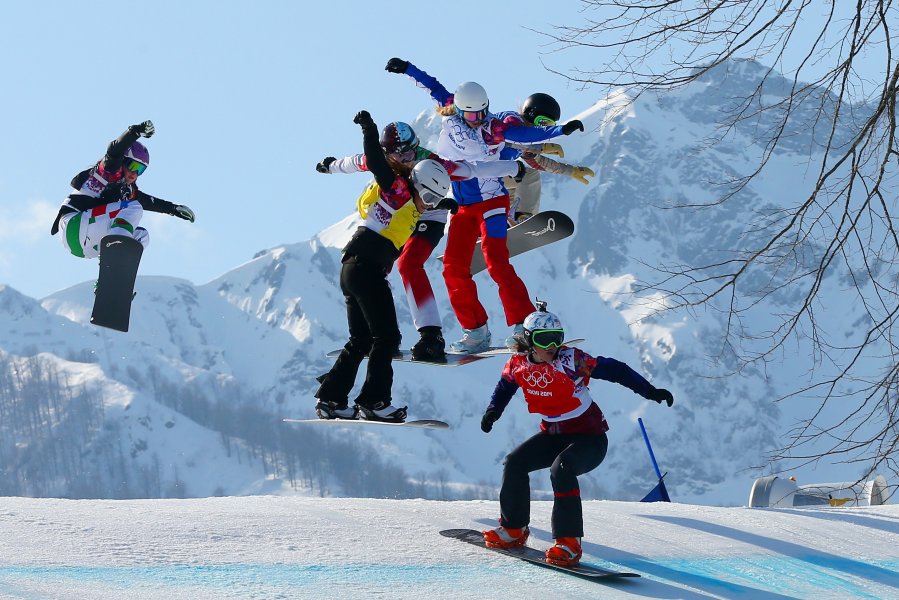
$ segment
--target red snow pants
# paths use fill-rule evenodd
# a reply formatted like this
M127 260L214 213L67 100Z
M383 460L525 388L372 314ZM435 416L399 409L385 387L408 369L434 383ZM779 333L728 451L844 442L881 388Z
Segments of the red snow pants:
M471 261L479 235L489 275L496 282L508 325L522 323L527 315L535 311L526 287L511 265L507 242L507 214L509 207L509 195L504 195L473 204L460 206L458 213L451 218L444 259L444 278L452 307L461 326L466 329L474 329L487 324L488 316L478 297L476 285L471 274Z

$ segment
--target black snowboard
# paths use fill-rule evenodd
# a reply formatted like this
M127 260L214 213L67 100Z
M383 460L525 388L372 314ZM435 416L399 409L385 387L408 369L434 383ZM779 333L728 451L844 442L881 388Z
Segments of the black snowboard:
M360 419L291 419L285 418L282 422L293 423L320 424L343 425L363 424L376 425L396 426L433 429L448 429L449 425L442 421L429 419L419 420L411 420L400 423L368 420Z
M571 235L574 230L574 224L570 217L559 211L546 211L538 213L525 221L510 228L507 234L507 242L511 258L525 252L563 239ZM471 274L474 275L486 269L486 264L481 247L480 241L478 241L472 259ZM437 257L442 260L443 256Z
M641 577L636 573L614 571L583 563L575 567L567 567L546 563L544 552L527 546L510 549L489 548L485 545L482 532L470 529L449 529L438 532L443 536L460 540L481 548L515 558L540 566L567 573L592 580L604 580L628 577Z
M134 286L143 248L142 244L129 236L117 235L106 235L101 241L99 276L95 293L95 299L90 323L127 333L129 328L131 305L134 293Z
M446 361L425 361L413 359L412 355L410 350L401 350L401 354L393 356L393 361L410 362L448 367L458 366L471 363L489 356L477 354L471 355L446 353ZM334 350L327 353L326 357L335 358L341 353L341 350Z

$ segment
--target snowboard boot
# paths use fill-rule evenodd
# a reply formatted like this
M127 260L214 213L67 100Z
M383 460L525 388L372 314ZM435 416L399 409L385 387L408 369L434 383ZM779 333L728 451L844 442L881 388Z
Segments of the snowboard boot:
M566 567L577 566L582 555L582 550L580 538L572 537L560 537L555 540L555 545L548 549L545 554L547 563Z
M446 362L445 341L443 337L441 328L436 326L425 326L420 329L421 338L411 349L412 359L417 361L440 362Z
M483 532L486 547L507 549L524 546L529 536L529 529L527 526L516 529L501 526L494 529Z
M474 354L489 349L491 336L486 323L482 326L474 329L463 329L463 336L461 340L454 342L450 345L451 352L459 354Z
M316 404L315 408L316 412L320 419L346 419L353 420L358 418L358 410L356 406L350 407L345 405L341 407L334 402L319 400Z
M513 220L514 220L513 226L520 224L527 220L533 216L533 214L528 212L515 212Z
M388 401L382 401L370 406L356 405L359 411L359 418L365 420L397 423L401 423L405 421L407 414L407 407L396 408Z
M520 345L526 345L526 343L523 324L516 324L511 335L504 340L504 345L513 351L518 349Z

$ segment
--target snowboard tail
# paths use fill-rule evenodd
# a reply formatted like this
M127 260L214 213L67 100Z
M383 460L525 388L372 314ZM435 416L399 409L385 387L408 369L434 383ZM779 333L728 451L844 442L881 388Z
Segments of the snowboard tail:
M131 305L134 294L134 286L143 248L140 242L131 237L123 235L108 235L102 238L99 262L100 266L93 309L90 320L92 324L124 332L129 331Z
M527 546L512 549L490 548L485 545L482 532L470 529L448 529L439 532L442 536L452 538L483 548L488 551L495 552L540 566L595 581L610 580L621 578L630 578L641 577L636 573L617 571L583 563L577 566L569 567L547 563L544 552Z
M508 229L507 234L507 241L510 257L514 257L527 251L541 247L568 237L574 232L574 224L571 218L559 211L545 211L538 213L524 221ZM474 275L486 269L486 263L479 239L472 258L471 274ZM443 260L441 255L438 259Z

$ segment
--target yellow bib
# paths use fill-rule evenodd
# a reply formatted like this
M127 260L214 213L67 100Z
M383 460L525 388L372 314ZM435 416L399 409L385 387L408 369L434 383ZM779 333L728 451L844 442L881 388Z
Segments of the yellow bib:
M360 215L364 219L366 227L378 233L392 242L397 249L401 248L411 235L421 214L416 209L414 202L410 200L400 208L394 210L381 200L380 195L381 191L377 183L373 181L367 187L357 201L357 209Z

